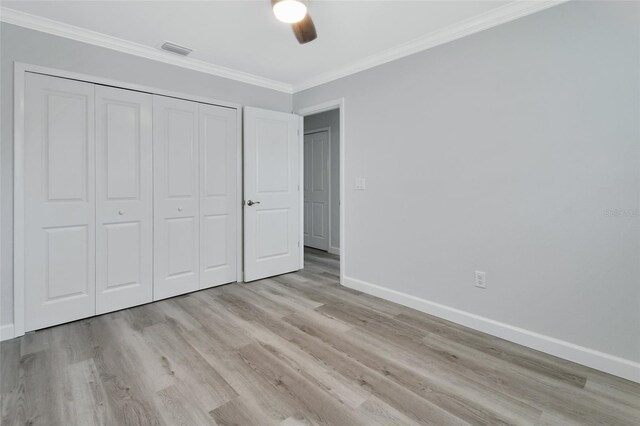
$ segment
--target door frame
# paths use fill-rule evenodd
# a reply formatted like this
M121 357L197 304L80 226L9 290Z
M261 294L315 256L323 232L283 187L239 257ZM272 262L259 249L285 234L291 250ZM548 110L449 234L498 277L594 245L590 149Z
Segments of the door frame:
M334 254L340 254L335 252L336 248L331 245L332 240L331 239L331 223L332 225L331 214L332 210L331 197L332 193L331 188L331 168L332 164L331 159L331 126L322 127L308 130L305 129L303 133L305 137L310 134L320 133L326 131L328 135L328 147L327 156L328 154L327 162L325 166L327 168L326 172L328 177L328 200L327 204L328 208L328 216L327 220L328 234L328 252ZM302 182L303 196L304 198L304 176ZM304 225L304 210L301 215ZM304 234L303 236L303 250L304 248ZM304 147L304 140L303 145Z
M14 153L13 164L14 168L13 245L13 336L3 334L0 340L21 336L25 334L25 278L24 274L25 262L24 244L25 230L24 216L25 210L24 195L24 163L25 159L24 146L25 82L26 73L32 73L45 75L135 91L235 109L237 114L237 198L237 282L243 282L243 251L242 240L243 236L242 215L243 186L242 177L242 134L243 112L240 104L184 93L178 92L101 77L15 61L14 66L14 126L13 131Z
M345 173L346 163L345 155L346 139L345 112L345 97L340 98L305 107L301 107L295 110L296 114L300 115L302 120L307 116L337 109L339 110L339 123L340 127L339 136L339 142L340 156L339 161L340 179L339 192L340 212L339 216L340 230L340 284L344 286L344 280L346 268L346 246L345 241L346 229L345 225L346 221L346 177ZM304 166L304 135L301 136L301 165ZM304 236L303 230L304 222L304 215L302 215L301 237L303 242ZM303 198L304 191L301 191L301 203ZM302 247L302 255L304 255L304 247ZM303 166L300 171L303 173ZM302 180L305 175L301 175ZM304 265L302 261L301 267Z

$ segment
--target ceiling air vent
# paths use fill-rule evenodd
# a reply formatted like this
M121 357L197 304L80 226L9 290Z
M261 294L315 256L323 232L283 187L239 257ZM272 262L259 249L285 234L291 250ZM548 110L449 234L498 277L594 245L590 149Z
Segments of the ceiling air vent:
M164 42L164 44L162 44L161 49L177 54L183 56L187 56L194 50L169 42Z

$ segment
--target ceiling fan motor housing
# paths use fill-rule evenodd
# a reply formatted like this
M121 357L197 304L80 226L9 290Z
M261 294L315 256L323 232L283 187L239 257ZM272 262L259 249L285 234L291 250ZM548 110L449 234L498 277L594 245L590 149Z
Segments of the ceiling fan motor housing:
M296 38L300 44L305 44L314 40L317 38L317 32L314 24L312 19L307 11L303 18L297 22L291 23L292 29ZM275 14L275 6L279 3L286 0L271 0L271 4L274 9ZM290 1L294 1L300 3L305 3L301 0L287 0Z

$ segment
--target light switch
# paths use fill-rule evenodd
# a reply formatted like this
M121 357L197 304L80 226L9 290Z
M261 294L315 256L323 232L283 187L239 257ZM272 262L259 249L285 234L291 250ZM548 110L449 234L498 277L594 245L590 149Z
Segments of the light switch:
M365 178L356 178L355 187L356 190L365 190L366 188L366 183Z

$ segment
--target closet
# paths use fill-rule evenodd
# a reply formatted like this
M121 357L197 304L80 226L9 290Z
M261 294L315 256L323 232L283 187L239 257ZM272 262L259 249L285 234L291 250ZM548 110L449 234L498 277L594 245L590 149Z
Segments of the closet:
M24 130L24 230L25 330L29 331L141 304L237 280L237 109L27 72L25 79Z

